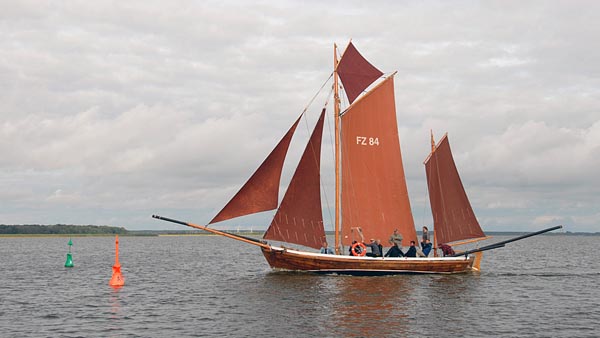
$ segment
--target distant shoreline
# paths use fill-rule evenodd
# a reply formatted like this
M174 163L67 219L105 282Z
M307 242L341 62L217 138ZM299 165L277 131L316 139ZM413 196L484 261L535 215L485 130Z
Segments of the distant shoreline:
M134 236L138 237L139 236L154 236L152 235L141 235L119 234L112 234L96 233L92 233L86 234L79 233L75 234L0 234L0 238L14 238L37 237L114 237L115 235L119 235L123 237Z
M13 234L0 233L0 238L44 237L113 237L117 235L124 237L161 237L206 236L219 236L208 232L195 230L186 231L178 230L173 231L165 230L135 230L122 233L11 233ZM600 236L599 232L592 233L588 232L560 232L556 233L547 233L542 235L551 236ZM226 232L248 236L262 236L265 231L241 231L221 230ZM527 232L489 232L485 235L492 236L517 236L529 233ZM334 232L326 232L326 235L334 235Z
M8 225L0 224L0 237L63 237L114 236L116 235L127 236L204 236L214 234L201 230L128 230L123 227L88 225L68 225L64 224L46 225L33 224L19 225ZM544 234L554 236L558 235L579 236L600 236L600 232L567 232L554 232ZM220 230L234 234L240 234L248 236L262 236L265 230L233 230ZM531 232L519 231L508 231L504 232L496 231L485 232L489 236L519 236ZM335 234L334 231L325 231L326 235L331 236ZM417 230L417 235L420 236L421 232Z
M15 238L38 237L86 237L113 237L116 235L123 237L172 237L195 236L218 236L218 235L206 232L200 233L148 233L147 231L143 231L143 233L136 233L136 231L129 231L131 232L120 234L92 233L82 234L84 233L68 234L51 234L47 233L39 234L0 234L0 238ZM237 234L248 236L262 236L264 232L234 232Z

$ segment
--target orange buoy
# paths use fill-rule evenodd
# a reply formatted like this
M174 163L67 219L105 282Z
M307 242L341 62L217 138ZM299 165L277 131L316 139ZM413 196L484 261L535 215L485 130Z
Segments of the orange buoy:
M118 239L118 235L116 235L115 243L116 245L116 250L115 263L112 268L113 272L112 277L109 282L109 285L113 287L122 287L124 284L124 279L121 272L121 267L119 262L118 253L118 246L119 242Z

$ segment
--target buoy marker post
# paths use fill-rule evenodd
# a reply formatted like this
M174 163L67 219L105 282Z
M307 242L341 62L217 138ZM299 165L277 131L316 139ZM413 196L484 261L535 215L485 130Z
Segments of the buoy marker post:
M111 278L109 282L109 285L113 287L122 287L124 284L124 279L121 272L121 266L119 262L118 246L119 242L118 239L118 235L116 235L115 243L116 245L115 263L112 268L113 273Z
M72 258L71 250L71 246L73 245L71 238L70 239L68 243L69 247L69 251L67 254L67 256L66 261L64 266L70 268L74 266Z

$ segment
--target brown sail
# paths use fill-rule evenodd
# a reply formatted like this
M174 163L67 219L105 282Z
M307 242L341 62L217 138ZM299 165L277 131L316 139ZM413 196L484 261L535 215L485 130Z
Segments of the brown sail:
M341 67L346 74L363 74L354 67L365 68L368 80L344 79L346 89L352 88L349 97L353 102L344 114L340 113L338 72L333 73L334 95L336 192L335 229L335 255L294 248L270 243L264 240L156 215L151 217L197 229L259 247L271 268L308 272L359 275L454 273L479 271L483 251L501 248L508 243L557 229L561 226L551 228L453 255L440 257L389 257L349 256L341 248L340 241L347 245L353 238L360 239L356 232L351 232L352 227L362 227L366 239L377 238L385 241L396 227L404 236L404 246L416 237L402 163L395 111L393 77L384 78L377 85L371 86L375 74L353 46L349 46L341 62L346 65L338 64L336 47L334 44L334 68ZM324 115L323 110L281 204L264 238L318 248L325 236L321 210L319 166ZM444 137L425 162L436 236L440 243L475 238L469 241L480 240L484 235L474 215L457 172L446 136ZM289 143L298 120L280 143L239 192L212 222L260 211L275 208L282 166ZM342 235L339 234L339 220L342 216ZM340 194L340 167L343 181ZM342 212L338 207L341 198L343 205ZM367 93L360 95L367 87L371 87Z
M434 231L438 243L448 243L461 240L484 237L485 235L480 226L475 216L463 186L452 155L447 136L445 134L425 162L427 180L434 225Z
M321 143L325 110L324 108L302 156L279 208L263 238L302 245L314 248L320 248L325 238L322 215L322 210L320 194L320 169Z
M279 188L282 169L283 165L291 139L300 120L300 116L273 150L250 178L238 192L229 202L209 223L209 224L263 211L277 209Z
M383 73L367 61L357 50L350 41L341 59L337 68L337 72L342 80L349 102L353 103L356 98L371 84L383 74Z
M417 239L405 179L397 127L393 77L392 75L354 103L342 117L342 133L341 137L342 167L342 242L346 246L354 239L360 239L352 228L361 227L366 238L382 239L386 245L386 240L396 227L404 238L403 245L408 245L410 240Z
M337 48L334 44L334 68L344 74L343 79L351 104L345 112L340 114L338 72L333 73L333 86L335 129L335 195L336 199L335 222L335 255L319 253L309 250L270 243L265 240L219 230L208 227L155 215L153 217L205 231L259 247L271 268L312 272L357 275L368 275L428 273L461 273L479 270L483 251L499 248L510 242L560 228L556 227L464 252L457 256L430 257L389 257L349 256L341 246L361 237L352 228L362 227L365 239L378 238L384 242L396 227L402 233L405 245L417 237L408 196L398 134L395 106L393 75L371 85L381 73L369 64L350 44L341 61L337 61ZM323 111L278 210L263 239L297 244L318 249L325 236L321 208L319 167L324 115ZM446 136L444 137L425 162L435 226L434 232L440 243L457 245L456 241L479 240L485 237L474 215L457 172ZM239 192L211 223L276 207L281 170L290 140L298 122L297 121L280 143ZM368 86L370 91L362 94Z

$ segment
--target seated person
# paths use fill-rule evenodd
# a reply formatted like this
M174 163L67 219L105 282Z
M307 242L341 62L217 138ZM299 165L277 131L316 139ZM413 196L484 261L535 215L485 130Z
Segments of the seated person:
M432 243L427 239L423 245L423 254L427 257L432 249Z
M352 256L356 256L352 250L353 246L358 242L355 240L351 242L353 243L349 246L349 255ZM359 245L356 250L358 255L359 254L360 254L361 247Z
M382 255L380 247L379 240L372 239L371 238L370 243L362 243L366 246L371 248L371 252L366 254L367 256L372 257L382 257Z
M333 250L332 249L328 247L328 243L325 241L324 240L323 245L320 250L320 253L323 254L334 254Z
M407 257L416 257L417 255L417 251L415 245L415 241L411 241L410 243L410 247L405 255Z
M392 247L390 247L390 248L385 255L385 257L402 257L405 255L399 247L397 243L394 243Z
M376 239L370 239L370 243L366 243L364 242L364 238L361 227L357 227L358 233L361 239L362 244L366 246L371 248L371 253L367 253L366 256L373 257L383 257L381 248L382 248L379 239L375 240Z

